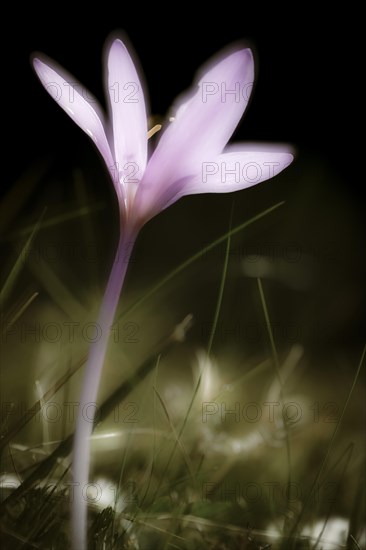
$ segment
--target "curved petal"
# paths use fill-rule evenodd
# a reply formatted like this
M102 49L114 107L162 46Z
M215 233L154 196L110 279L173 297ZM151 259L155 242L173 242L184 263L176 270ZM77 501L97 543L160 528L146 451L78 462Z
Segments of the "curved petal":
M134 179L141 180L145 169L147 158L147 117L143 89L134 64L126 48L120 39L115 39L110 46L108 57L108 73L107 77L111 116L113 123L114 146L115 156L119 171L129 174L133 168Z
M221 193L238 191L252 186L274 177L290 165L294 158L291 147L283 145L277 146L254 144L236 144L227 148L224 153L213 160L202 161L201 170L195 176L184 181L182 185L171 185L172 194L166 198L167 202L164 208L168 207L184 195L206 193Z
M202 161L201 170L195 177L190 179L180 191L180 196L202 193L221 193L237 191L257 184L274 177L290 165L294 157L289 146L264 146L260 151L260 145L252 145L237 144L226 149L224 153L213 160Z
M193 90L178 100L175 111L177 115L164 132L149 162L143 179L139 187L136 200L141 203L142 210L147 210L150 204L166 193L167 188L176 181L198 173L203 158L216 158L223 150L241 118L247 105L254 78L254 65L252 53L249 49L242 49L222 54L213 59L199 74Z
M254 78L254 65L252 53L249 49L242 49L223 55L218 55L205 66L199 73L192 91L178 98L174 110L176 114L173 121L163 134L151 161L150 169L154 171L154 164L163 161L167 163L174 157L170 162L174 175L174 180L179 176L185 176L206 156L213 157L219 155L227 144L242 116L247 105Z
M36 73L46 90L60 106L85 133L93 140L101 154L113 178L113 169L114 161L105 132L104 125L104 118L101 110L95 98L73 77L56 64L54 61L42 56L43 60L36 56L33 60L33 65Z

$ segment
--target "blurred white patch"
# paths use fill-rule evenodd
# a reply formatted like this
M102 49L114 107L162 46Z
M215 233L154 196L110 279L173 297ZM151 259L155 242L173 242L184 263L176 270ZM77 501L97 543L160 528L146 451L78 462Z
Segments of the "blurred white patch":
M311 538L315 541L319 538L318 548L322 548L322 550L332 550L338 546L346 544L349 526L349 521L343 518L335 517L328 520L326 524L324 519L315 522L304 527L301 534Z
M341 548L346 547L349 528L349 520L341 517L332 517L326 523L326 519L321 519L310 524L304 526L301 532L302 536L310 539L312 544L319 550L335 550ZM266 534L273 539L277 539L283 532L284 521L280 518L276 523L272 523L267 526ZM364 528L356 541L360 548L364 548L366 541L366 532Z
M208 401L214 398L219 393L222 388L222 381L220 377L219 369L215 360L208 356L204 350L198 350L196 354L197 358L197 363L194 365L195 383L196 384L201 376L198 400L203 401Z
M287 252L279 249L279 252L272 252L269 256L258 254L250 254L244 257L241 266L242 272L246 277L255 278L271 279L276 280L295 290L304 291L310 288L314 278L314 273L315 267L311 257L299 251L289 249ZM280 252L285 258L280 258L276 256Z
M10 489L14 490L19 487L20 483L20 481L16 475L14 474L9 473L5 473L5 474L0 475L0 487L3 494L3 489Z
M108 507L114 508L117 503L117 498L118 498L116 485L109 480L104 478L100 478L89 483L87 488L85 491L85 497L91 505L95 505L98 509L102 510Z

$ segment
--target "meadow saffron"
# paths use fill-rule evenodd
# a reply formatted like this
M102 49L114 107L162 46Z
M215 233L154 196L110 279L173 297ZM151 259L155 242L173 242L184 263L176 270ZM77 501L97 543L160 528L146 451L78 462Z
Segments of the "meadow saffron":
M74 499L72 505L72 537L74 550L86 550L87 503L81 494L89 479L90 437L93 428L90 407L87 420L82 413L84 405L96 402L98 390L110 332L133 245L142 226L150 219L185 195L200 193L220 193L240 190L275 176L292 162L293 156L289 147L239 143L227 145L247 106L254 79L254 64L251 50L237 46L222 52L201 69L191 90L181 96L173 107L165 125L148 129L144 92L134 63L126 47L118 37L110 41L106 56L106 87L110 117L105 117L95 98L80 84L53 61L40 54L33 57L33 66L44 87L65 111L92 139L103 158L112 179L119 205L120 217L120 237L118 247L100 310L98 321L102 336L91 346L83 378L73 452ZM149 156L148 139L159 130L160 136L156 148Z

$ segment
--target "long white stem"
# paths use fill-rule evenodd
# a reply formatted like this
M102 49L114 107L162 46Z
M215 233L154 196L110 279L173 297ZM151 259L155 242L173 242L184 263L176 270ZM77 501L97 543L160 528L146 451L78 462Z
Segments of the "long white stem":
M94 420L97 409L97 397L100 380L109 339L110 329L113 323L116 309L128 266L133 246L133 240L127 235L122 233L100 310L98 321L98 329L101 337L91 345L83 379L73 449L73 476L74 482L72 498L72 514L71 518L72 528L72 544L74 550L87 550L87 496L86 491L89 478L90 452L90 437L92 433Z

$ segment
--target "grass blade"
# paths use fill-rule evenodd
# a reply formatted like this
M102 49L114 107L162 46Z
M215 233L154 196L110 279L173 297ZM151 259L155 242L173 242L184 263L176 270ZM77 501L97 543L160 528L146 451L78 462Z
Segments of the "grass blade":
M303 508L290 534L291 537L295 533L302 521L306 512L315 488L318 484L323 474L327 462L333 447L336 436L345 414L346 410L359 376L365 358L366 350L366 344L363 349L359 363L352 383L339 418L329 442L327 450L320 467L313 482L308 496L304 503ZM297 541L294 537L294 543Z
M284 200L265 210L248 220L230 230L207 246L202 249L183 262L164 277L155 285L142 297L129 307L121 314L118 317L118 321L130 314L137 309L159 290L167 283L192 264L199 259L205 254L225 241L243 230L272 212L284 204Z
M27 240L19 255L4 284L0 292L0 307L2 308L3 304L8 298L12 291L17 279L19 276L24 265L24 258L26 258L31 245L41 225L45 212L44 210L36 224L31 234Z

